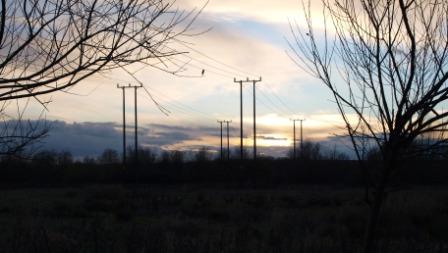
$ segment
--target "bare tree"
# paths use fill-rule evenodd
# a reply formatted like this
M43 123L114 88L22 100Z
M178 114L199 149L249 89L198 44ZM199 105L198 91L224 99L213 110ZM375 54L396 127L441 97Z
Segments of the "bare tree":
M0 44L0 101L39 95L65 89L81 81L99 71L109 70L138 62L142 62L163 70L163 58L181 53L167 46L170 42L181 39L181 36L189 36L188 31L197 12L185 12L173 10L174 0L138 0L116 1L94 0L87 1L73 0L1 0Z
M69 88L96 73L124 67L137 62L174 74L165 62L181 52L167 45L173 42L195 34L190 34L192 23L201 10L181 11L174 7L175 0L85 0L0 0L0 104L0 120L6 124L9 119L6 113L7 101L25 98L33 98L45 107L47 103L40 95L61 91L67 92ZM27 145L28 140L34 140L45 133L40 130L15 136L17 132L8 132L0 141L2 147L8 147L9 152ZM22 122L20 117L15 123ZM18 127L6 127L11 130ZM14 136L19 137L12 142ZM13 142L17 144L13 149Z
M372 252L381 207L386 199L391 180L399 176L400 162L410 156L415 155L415 148L409 149L421 136L431 136L431 146L437 147L446 143L447 139L444 134L446 129L448 112L444 111L448 97L447 81L448 77L448 1L441 0L322 0L324 29L317 31L313 25L310 3L304 5L306 21L306 27L302 27L296 22L291 22L292 39L290 45L292 51L291 58L302 68L321 80L331 91L338 109L344 121L358 159L362 162L360 149L366 139L379 150L379 158L377 169L364 171L368 185L366 192L366 200L371 208L365 238L364 252Z
M0 158L22 158L30 156L38 147L37 143L48 134L50 127L45 121L41 115L38 120L28 120L24 119L24 114L27 108L27 102L22 108L19 103L14 103L15 112L8 113L4 111L4 107L16 101L6 101L3 108L0 108Z

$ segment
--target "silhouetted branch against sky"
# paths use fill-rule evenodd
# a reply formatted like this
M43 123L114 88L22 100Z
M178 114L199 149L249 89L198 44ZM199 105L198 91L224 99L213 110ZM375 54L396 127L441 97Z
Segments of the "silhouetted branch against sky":
M324 0L324 14L327 27L323 33L313 27L313 18L308 5L304 4L308 27L304 29L291 21L292 38L289 42L293 58L298 65L322 81L332 91L336 103L350 133L354 135L369 135L376 139L379 146L399 136L403 142L408 143L423 135L444 132L447 123L446 119L448 115L444 110L448 96L447 88L448 72L448 40L446 36L448 3L444 1L376 1L376 5L371 1L361 2L354 1Z
M320 33L316 31L310 9L310 1L303 3L307 27L303 28L293 22L290 24L292 37L289 44L292 52L292 58L300 67L320 80L331 91L340 114L345 122L347 130L359 160L363 164L366 138L376 142L377 168L366 170L366 200L371 209L366 232L364 253L373 252L375 233L382 204L387 197L386 193L391 181L398 177L402 161L417 154L420 147L418 139L429 136L435 144L447 144L446 132L448 113L444 110L448 100L448 38L446 34L448 27L448 2L439 0L369 0L363 1L347 0L323 0L324 31Z
M97 72L109 70L139 62L154 65L163 62L166 57L183 53L168 47L167 44L184 36L193 36L188 32L201 9L195 9L189 12L173 9L174 1L146 0L113 1L93 0L89 1L43 0L26 0L22 1L5 0L1 1L0 45L0 101L41 95L64 89L76 84ZM163 66L157 65L163 71Z

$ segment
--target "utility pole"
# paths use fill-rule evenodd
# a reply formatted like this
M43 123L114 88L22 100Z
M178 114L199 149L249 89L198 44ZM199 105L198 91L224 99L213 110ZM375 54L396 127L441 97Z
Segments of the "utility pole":
M291 119L289 120L293 121L293 160L296 160L296 121L298 121L298 119Z
M123 163L126 164L126 134L125 129L126 131L125 120L125 89L129 88L133 88L134 90L134 107L135 125L134 127L135 133L134 133L135 163L138 164L138 129L137 108L137 89L142 87L142 85L133 85L129 84L126 86L121 86L117 83L117 88L121 88L123 91Z
M226 121L218 121L220 120L216 121L220 124L220 158L222 162L223 160L223 123Z
M236 78L234 78L234 82L240 84L240 160L243 160L243 99L242 88L244 80L236 80Z
M134 86L133 85L134 91L134 105L135 123L135 133L134 137L135 151L134 149L135 155L135 164L138 165L138 160L139 162L138 155L138 129L137 110L137 89L142 87L141 83L140 85Z
M300 132L301 138L300 149L302 153L303 145L303 139L302 122L305 120L303 119L291 119L289 120L293 121L293 158L295 161L297 157L296 148L296 122L299 121L300 123Z
M247 77L246 80L236 80L236 78L234 78L234 82L240 84L240 157L242 161L243 159L243 100L242 89L243 83L252 83L253 85L253 121L254 143L253 149L254 155L254 159L255 161L257 152L256 143L256 98L255 87L257 82L261 82L262 78L261 77L257 80L251 80Z
M306 119L301 119L299 120L300 122L300 150L301 158L303 158L303 121Z
M122 89L123 111L123 160L122 158L123 166L127 165L126 164L126 125L125 108L125 101L126 103L125 94L125 87L127 86L121 86L118 84L117 83L117 88Z
M253 84L253 133L254 137L253 150L253 155L255 161L257 157L257 146L256 142L257 138L256 129L256 83L262 81L262 80L261 76L258 80L251 80Z
M229 123L233 122L232 121L226 120L227 121L223 121L226 123L227 127L227 159L229 162L230 158L230 151L229 136Z

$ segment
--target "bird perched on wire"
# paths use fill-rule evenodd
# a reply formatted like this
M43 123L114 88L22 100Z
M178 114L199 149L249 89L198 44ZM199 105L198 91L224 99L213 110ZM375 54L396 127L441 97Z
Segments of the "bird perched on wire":
M201 74L203 77L205 73L205 69L202 69Z

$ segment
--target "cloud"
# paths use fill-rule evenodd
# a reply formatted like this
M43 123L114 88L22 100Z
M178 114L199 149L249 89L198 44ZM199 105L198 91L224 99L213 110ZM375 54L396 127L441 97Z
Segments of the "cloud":
M61 151L70 151L75 157L92 156L98 156L104 149L109 148L121 151L122 145L122 130L121 126L115 123L77 122L71 123L60 121L47 121L50 128L48 136L41 141L41 148L50 150ZM156 149L180 149L187 150L191 147L212 146L206 139L214 138L219 135L218 129L205 126L199 127L184 127L160 124L150 124L139 127L139 145ZM128 125L127 138L127 145L133 145L133 127ZM194 146L188 143L196 143Z
M115 123L107 122L100 123L92 122L77 122L71 123L60 121L48 121L47 123L50 127L50 131L47 137L40 142L41 149L60 151L70 151L75 157L96 156L100 155L105 148L114 149L120 152L122 148L122 131L121 126ZM218 127L214 128L206 126L195 126L195 127L158 124L147 124L139 127L139 144L144 147L153 149L157 151L164 150L173 150L196 151L203 147L207 147L212 152L218 152L220 144L220 132ZM278 157L282 157L286 156L287 152L291 147L292 141L289 135L278 133L272 134L262 134L258 136L258 151L263 155ZM352 154L350 143L348 138L333 136L314 140L322 145L323 150L330 151L335 149L347 154ZM230 138L230 145L232 149L239 146L239 129L233 128ZM252 137L249 131L244 138L244 146L250 150L252 146ZM128 125L127 140L127 144L133 146L133 127ZM224 133L224 145L226 145L226 133ZM262 133L267 129L260 128L260 133Z
M257 136L258 139L268 140L279 141L284 141L288 139L283 137L278 138L280 137L266 136Z
M289 18L300 15L302 15L302 4L296 0L284 0L280 1L264 0L247 0L243 1L237 0L228 0L224 1L210 1L203 12L213 14L221 19L234 20L238 18L244 17L266 22L287 23ZM190 9L195 6L199 6L203 3L200 3L196 0L189 0L185 1L182 1L181 6L185 9ZM317 13L322 7L320 1L312 1L311 7L312 13Z
M191 77L177 77L149 67L143 69L138 64L128 68L133 71L140 70L136 75L144 84L154 98L171 112L168 117L160 113L143 89L138 89L138 118L140 133L139 140L142 145L170 149L174 149L197 146L218 146L220 141L219 125L215 121L224 119L232 120L230 132L231 145L239 145L239 86L233 82L233 78L257 77L262 74L263 80L257 88L257 111L258 133L269 138L260 140L259 144L285 146L290 145L292 137L292 125L289 119L293 113L303 113L307 120L304 124L305 137L314 140L322 140L335 131L333 125L312 120L334 120L329 117L320 118L313 115L322 111L327 115L334 114L334 105L325 102L328 97L323 88L297 68L285 53L286 45L283 37L288 34L287 17L292 13L300 13L300 3L294 0L278 1L247 1L229 0L227 1L211 1L194 25L196 32L213 27L210 32L188 39L188 44L193 50L178 43L167 45L187 53L173 57L174 61L180 60L190 63L181 74ZM93 76L70 90L80 96L63 93L56 93L43 97L53 101L49 106L48 119L65 121L56 125L62 129L53 133L48 146L64 148L71 144L80 154L98 152L108 146L121 151L122 90L116 88L116 84L136 83L125 72L118 69L113 71ZM251 84L243 86L244 112L244 143L248 145L252 142L252 95ZM134 119L134 93L129 89L126 93L126 109L125 113L128 124L132 124ZM182 9L188 10L201 5L198 1L186 0L177 2ZM273 93L280 98L289 109L284 108L274 97ZM87 148L81 145L85 141L96 142ZM64 134L72 136L67 138L67 142L62 141ZM205 68L205 76L201 76L201 70ZM128 144L132 144L132 138L128 138ZM128 135L132 136L132 126ZM93 123L75 123L88 121Z

